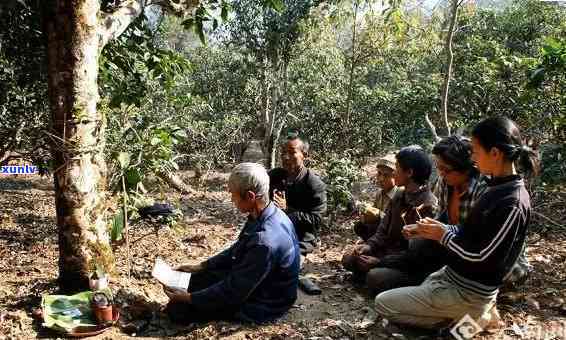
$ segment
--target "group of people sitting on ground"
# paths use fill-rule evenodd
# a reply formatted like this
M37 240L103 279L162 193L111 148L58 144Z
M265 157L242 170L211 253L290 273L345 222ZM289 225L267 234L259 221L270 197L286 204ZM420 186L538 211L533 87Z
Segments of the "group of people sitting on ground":
M507 118L497 117L483 120L473 128L470 139L458 136L445 137L434 145L432 152L438 180L433 190L429 184L434 162L420 146L408 146L377 161L376 182L380 187L373 207L366 207L353 230L362 239L343 255L342 263L345 269L352 272L352 281L364 284L376 295L374 307L378 314L392 322L426 328L444 328L468 315L484 327L499 319L495 303L499 289L506 284L517 285L524 281L530 268L525 255L525 239L531 208L529 196L522 176L536 175L538 171L537 154L525 145L516 124ZM298 137L288 139L282 149L282 167L267 172L260 164L243 163L236 166L229 177L228 186L234 205L249 217L235 243L219 254L199 264L182 266L178 269L193 273L187 292L165 287L165 292L171 299L165 310L173 321L190 322L214 319L228 319L261 323L274 320L282 316L296 301L301 267L301 256L313 251L319 243L318 234L326 208L326 185L312 170L305 167L304 160L308 152L308 144Z

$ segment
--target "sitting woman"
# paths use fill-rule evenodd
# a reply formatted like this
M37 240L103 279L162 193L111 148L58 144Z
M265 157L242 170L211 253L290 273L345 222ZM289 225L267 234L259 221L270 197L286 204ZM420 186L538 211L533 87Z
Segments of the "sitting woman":
M472 130L472 156L480 172L491 177L485 192L473 205L463 224L456 226L428 218L422 219L414 226L404 228L403 233L408 239L421 238L435 241L445 247L447 265L430 275L421 285L394 289L381 293L375 298L376 311L389 321L427 328L439 328L459 320L466 315L478 321L483 328L498 315L495 306L497 294L505 278L512 269L523 249L531 210L530 199L523 180L515 166L520 165L526 174L535 174L538 170L538 161L535 153L523 143L519 130L513 121L499 117L483 120Z
M436 209L436 199L427 185L432 169L432 162L424 150L418 146L410 146L401 149L396 156L396 169L394 173L395 183L404 188L397 191L386 210L385 215L374 234L365 243L356 245L353 251L344 255L342 261L344 267L354 273L354 278L358 280L365 280L370 289L379 290L383 287L374 287L374 283L378 285L382 282L392 282L397 279L404 280L403 273L383 268L374 269L383 257L405 251L407 247L407 242L402 236L401 231L404 225L414 223L420 218L428 216L434 216Z

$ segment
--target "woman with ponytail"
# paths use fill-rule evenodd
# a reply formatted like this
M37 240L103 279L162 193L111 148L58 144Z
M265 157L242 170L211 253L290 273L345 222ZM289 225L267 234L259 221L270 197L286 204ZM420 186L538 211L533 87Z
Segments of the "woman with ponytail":
M532 176L538 174L538 159L536 153L524 144L518 128L514 122L504 116L484 119L472 131L472 157L479 171L490 178L487 190L473 206L464 223L460 226L444 224L431 218L420 219L417 224L405 227L403 232L406 238L422 238L437 241L447 249L447 265L431 275L419 286L399 288L383 292L376 297L375 304L376 310L385 318L391 321L426 328L439 328L458 321L467 315L484 327L497 319L496 297L505 277L510 273L524 246L531 211L530 198L525 186L522 176Z

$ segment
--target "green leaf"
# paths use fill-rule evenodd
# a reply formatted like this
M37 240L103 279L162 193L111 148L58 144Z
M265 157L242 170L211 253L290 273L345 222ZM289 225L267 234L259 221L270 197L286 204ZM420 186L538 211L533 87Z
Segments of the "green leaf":
M173 132L173 134L178 138L184 139L188 138L188 136L185 130L180 129Z
M138 169L135 169L131 168L133 169L128 169L128 170L125 175L128 188L132 188L132 189L136 188L137 184L141 182L142 178L140 173Z
M130 163L130 154L127 152L120 152L117 156L116 158L122 170L126 169Z
M544 67L540 67L531 73L528 84L531 87L537 87L541 85L544 80L545 72L546 71Z
M221 13L220 15L222 20L225 21L227 20L228 16L229 8L229 4L223 0L221 8Z
M202 21L198 20L195 26L195 30L200 39L202 44L205 45L206 45L206 39L203 28L203 24Z
M111 237L112 241L118 241L122 239L122 235L124 227L124 216L123 211L121 208L116 215L114 217L112 221Z
M278 12L282 12L285 8L285 5L283 1L281 0L266 0L266 4L267 6L272 8L276 11Z
M182 26L186 29L188 30L192 29L195 23L195 22L194 18L191 18L187 19L182 22Z
M153 146L157 145L161 143L161 138L160 138L156 136L155 136L151 138L150 143Z

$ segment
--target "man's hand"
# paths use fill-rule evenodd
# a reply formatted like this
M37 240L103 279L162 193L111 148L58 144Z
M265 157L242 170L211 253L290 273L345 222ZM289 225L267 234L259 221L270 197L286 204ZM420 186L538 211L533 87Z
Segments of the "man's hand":
M407 239L415 238L412 236L416 236L415 231L417 229L417 225L415 224L404 225L401 232L403 236Z
M274 193L273 198L274 202L281 210L286 211L287 209L287 204L285 192L283 191L274 190Z
M360 245L356 245L353 250L353 255L359 256L362 255L368 254L371 252L371 248L369 245L365 244L358 244Z
M205 265L201 262L202 263L189 263L183 264L175 268L175 270L184 272L195 273L204 270Z
M361 216L361 222L367 224L372 224L377 222L379 218L381 213L380 209L368 205L364 210Z
M405 226L403 230L403 234L406 238L410 239L417 238L421 238L428 239L436 241L440 241L444 235L446 231L443 223L428 217L418 221L416 225Z
M367 272L371 269L375 267L376 267L380 260L376 257L365 255L360 255L358 258L358 264L361 270L365 272Z
M176 302L180 302L191 303L191 294L185 291L167 286L163 285L164 291L171 301Z

